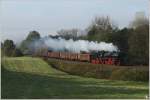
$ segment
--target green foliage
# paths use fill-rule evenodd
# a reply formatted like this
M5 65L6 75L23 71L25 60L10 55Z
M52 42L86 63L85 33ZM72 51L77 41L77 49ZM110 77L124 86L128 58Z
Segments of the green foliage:
M13 41L11 40L5 40L3 45L2 48L2 52L3 50L2 54L3 52L5 56L12 56L12 54L15 48L15 45Z
M129 41L129 50L130 58L132 59L132 63L135 64L144 64L148 65L149 61L149 26L147 25L143 25L145 26L140 26L136 28L134 32L133 32L129 38L128 43Z
M128 46L128 40L130 33L131 35L132 29L129 29L125 28L121 30L119 30L115 33L113 33L112 38L113 36L112 41L115 45L117 45L120 50L120 51L125 52L127 52L129 47Z
M78 62L59 61L54 59L49 59L48 62L49 63L54 67L63 71L67 72L71 74L79 75L89 77L99 78L104 79L111 79L122 80L139 81L148 81L149 79L149 74L148 67L133 66L131 67L130 65L129 67L123 66L104 65L96 65L88 63Z
M29 50L29 48L30 42L26 40L23 40L20 46L20 50L24 53L22 54L28 54Z
M138 68L131 68L127 69L119 69L115 71L112 72L111 79L113 79L118 80L116 79L125 80L142 81L148 81L149 79L149 71L144 69Z
M1 52L1 57L5 56L4 55L4 51L3 42L1 42L1 50L0 48Z
M16 48L13 50L12 56L14 57L18 57L23 56L23 54L20 49Z
M33 42L40 39L40 34L36 31L31 31L28 35L25 40L23 40L20 46L20 50L24 53L22 54L27 54L27 55L32 53L34 49L35 49L32 45Z
M31 31L28 35L26 39L26 40L31 41L37 40L40 39L40 34L36 31Z
M89 26L88 31L87 39L91 41L96 41L100 42L101 41L110 42L111 39L112 41L112 35L113 31L116 31L117 29L117 27L113 24L108 16L104 17L96 17L91 25Z
M12 40L5 40L3 45L3 43L1 43L1 52L2 56L11 56L15 57L19 56L23 56L22 51L21 53L20 49L17 48Z
M50 66L42 60L37 58L25 57L20 57L12 58L13 57L9 58L2 59L1 78L1 95L2 99L36 99L58 99L62 98L67 99L79 99L77 98L84 99L118 99L128 99L144 99L146 95L148 95L149 92L148 87L148 82L144 82L124 81L108 80L89 78L82 77L71 75L68 74L55 69Z

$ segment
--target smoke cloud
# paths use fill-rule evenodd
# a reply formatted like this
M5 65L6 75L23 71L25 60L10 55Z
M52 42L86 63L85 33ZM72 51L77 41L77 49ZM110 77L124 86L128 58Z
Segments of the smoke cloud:
M110 51L110 52L114 51L118 51L118 48L111 43L101 42L97 43L99 42L95 42L91 41L92 42L85 40L78 40L74 41L73 39L66 40L62 38L60 38L60 37L56 39L50 37L47 37L43 38L39 41L42 41L42 47L44 44L47 48L48 46L48 49L55 51L67 51L71 52L80 53L82 51L89 52L94 50L95 51L102 51L102 50L106 51ZM36 42L36 45L39 45L39 42Z

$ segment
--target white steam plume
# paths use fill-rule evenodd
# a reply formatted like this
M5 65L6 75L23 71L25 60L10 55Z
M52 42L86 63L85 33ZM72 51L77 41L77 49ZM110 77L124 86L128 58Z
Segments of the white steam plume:
M92 42L90 42L86 40L77 40L75 41L71 39L67 40L64 39L59 37L58 39L54 39L50 37L45 37L47 38L43 38L41 39L44 44L49 48L55 51L62 51L66 50L70 52L73 52L80 53L80 51L82 51L89 52L94 50L96 51L100 51L105 50L103 51L108 51L113 52L111 51L116 51L119 49L111 43L101 42L100 43L91 41Z

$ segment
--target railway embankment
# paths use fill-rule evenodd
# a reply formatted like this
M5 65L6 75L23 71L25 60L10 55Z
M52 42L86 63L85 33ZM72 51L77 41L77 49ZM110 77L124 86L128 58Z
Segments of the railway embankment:
M70 74L82 76L88 77L92 77L102 79L120 80L137 81L148 81L149 79L149 67L147 66L120 66L110 65L94 64L89 63L85 62L69 61L62 60L58 59L48 59L47 62L52 66L62 71L66 72Z

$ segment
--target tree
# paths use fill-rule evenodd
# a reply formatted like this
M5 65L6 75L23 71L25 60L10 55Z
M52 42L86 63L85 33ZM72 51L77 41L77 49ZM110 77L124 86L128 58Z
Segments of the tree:
M131 34L133 31L133 29L124 28L120 30L118 30L118 31L113 33L112 38L111 42L112 41L116 46L117 44L117 47L121 50L119 51L128 52L128 47L129 49L128 44L128 39Z
M134 30L130 36L128 40L129 46L129 55L132 62L130 63L135 64L141 64L148 65L149 59L149 55L148 57L149 53L149 19L145 16L144 12L138 12L137 14L136 12L135 20L133 20L130 24L130 28L131 26Z
M23 40L20 46L20 48L24 55L25 54L31 54L34 50L35 49L33 45L32 44L36 41L37 41L41 38L39 32L35 31L31 31L28 35L25 40Z
M114 43L113 44L117 46L120 51L120 55L121 63L127 65L129 65L129 57L128 53L129 45L128 40L130 36L134 30L132 29L124 28L122 29L112 33L112 38L109 39L113 39L109 41Z
M3 48L3 42L1 42L1 48Z
M68 30L62 29L57 32L59 36L68 40L68 39L72 39L76 40L78 38L78 34L79 30L77 29L70 29Z
M146 17L144 12L137 12L135 15L135 19L131 22L129 26L132 28L136 29L136 28L140 26L149 25L149 19Z
M132 33L128 41L129 43L129 50L130 58L132 59L132 63L135 64L141 64L148 65L149 61L149 25L142 25L144 26L140 26L136 27L135 31Z
M1 43L1 46L2 50L1 48L2 52L2 56L10 56L8 57L12 56L16 57L17 56L23 56L22 52L16 47L13 41L14 40L5 40L3 45L3 43Z
M4 51L3 53L4 49L3 51L4 47L3 45L4 45L2 41L1 43L1 57L5 56L4 55Z
M31 31L27 37L26 40L31 41L37 40L40 39L40 34L36 31Z
M91 30L93 28L98 30L102 32L109 33L113 31L113 30L117 28L117 27L110 19L110 17L106 16L107 17L103 16L99 16L101 17L95 17L94 21L92 21L92 22L88 29Z
M88 36L87 34L88 40L91 40L96 41L94 40L99 41L109 41L110 39L108 38L111 38L111 33L112 33L118 29L116 25L112 22L111 21L109 17L108 16L104 17L96 17L89 27L88 26L87 32L88 30Z
M3 49L2 49L5 56L12 56L13 50L15 49L15 45L13 41L11 40L7 40L9 39L5 40L3 45Z

